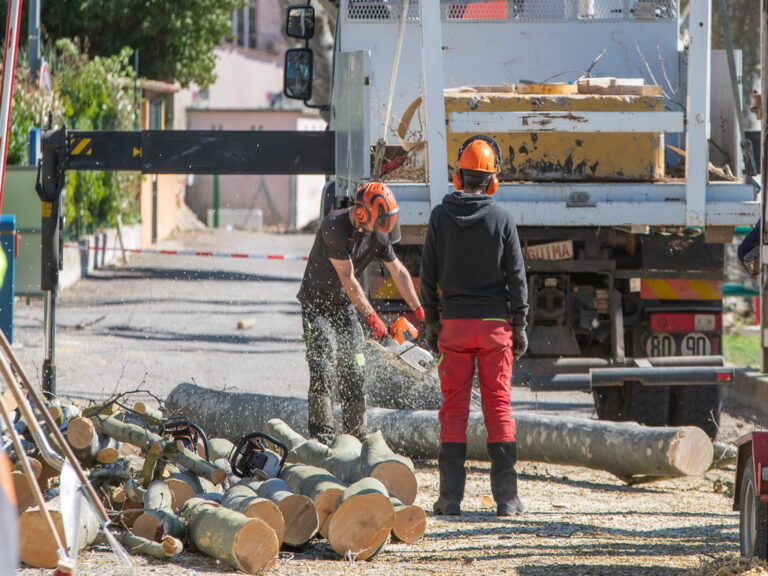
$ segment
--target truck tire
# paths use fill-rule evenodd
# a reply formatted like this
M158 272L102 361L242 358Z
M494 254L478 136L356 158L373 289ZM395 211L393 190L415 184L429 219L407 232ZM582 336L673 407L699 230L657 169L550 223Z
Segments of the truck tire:
M634 421L647 426L667 426L669 422L670 392L667 386L644 386L638 382L625 382L623 386L606 387L602 389L593 391L593 396L598 419L612 421Z
M756 556L764 560L768 557L768 503L760 502L756 491L754 475L753 459L751 456L747 461L742 477L740 488L739 517L740 551L742 556L749 558Z
M598 419L609 421L620 421L625 420L623 413L623 387L613 386L611 387L604 387L593 390L593 395L594 403Z
M717 385L691 385L673 387L671 399L670 424L674 426L697 426L706 432L710 438L714 440L718 431L722 402L722 388Z
M668 386L645 386L638 382L625 382L623 386L623 420L631 420L647 426L667 426L669 422L670 390Z

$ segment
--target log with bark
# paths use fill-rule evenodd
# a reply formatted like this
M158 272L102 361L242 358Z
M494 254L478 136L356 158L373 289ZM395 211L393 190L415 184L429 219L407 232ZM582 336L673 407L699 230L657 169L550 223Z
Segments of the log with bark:
M612 422L570 417L554 417L525 412L515 412L519 459L585 467L607 471L623 478L635 476L666 476L697 475L703 473L712 462L713 450L711 441L700 429L693 427L645 427L629 422ZM306 426L306 401L295 398L283 398L252 394L218 392L187 384L180 384L168 395L167 405L197 422L205 422L211 434L227 437L238 438L254 429L263 428L271 417L265 418L266 414L281 414L288 425L303 434ZM414 458L436 458L439 450L439 429L437 413L432 411L401 411L372 408L368 410L370 429L380 429L387 443L395 452ZM468 424L468 459L487 460L486 435L481 412L472 412ZM228 413L246 415L241 422L236 417L220 418L219 414Z
M308 497L314 502L318 517L319 526L318 531L322 536L327 538L327 530L329 517L335 509L338 500L347 486L332 475L326 470L319 467L300 464L294 464L286 467L280 472L280 478L286 481L295 492Z
M190 538L197 549L217 559L224 561L232 567L248 574L258 574L272 568L276 563L279 551L279 543L274 531L264 522L256 518L246 518L244 515L199 498L193 498L185 503L184 507L180 510L180 515L189 525Z
M294 461L323 468L343 483L350 484L364 477L374 477L382 482L390 494L395 496L408 505L414 503L418 487L414 466L409 458L396 454L389 448L380 431L372 432L362 443L355 437L345 434L338 435L331 446L327 447L316 441L308 441L279 419L271 419L267 424L267 430L271 435L292 447L289 452Z
M247 482L232 486L223 495L221 505L244 515L249 518L258 518L265 522L275 531L280 545L284 542L286 527L283 515L277 504L266 498L259 497Z
M349 560L367 560L379 553L384 547L388 540L395 521L395 512L386 489L380 481L372 478L364 478L348 487L339 499L336 509L330 518L328 533L329 542L336 553L343 558Z
M161 542L167 535L182 540L186 537L186 526L176 515L173 511L173 494L170 486L163 481L158 480L151 483L144 496L143 511L134 521L131 530L134 535L155 542Z
M179 540L171 536L166 536L159 542L149 540L134 535L130 533L121 532L113 534L119 543L130 553L134 555L144 555L159 559L167 559L180 554L183 550L183 543ZM111 544L104 533L100 532L92 544L110 547Z
M285 533L283 539L284 544L293 547L300 547L305 545L317 532L319 528L319 520L316 508L312 500L306 496L295 493L287 482L278 478L274 478L261 482L244 480L260 497L265 498L275 503L281 511L285 524Z
M392 530L392 535L402 542L409 543L414 543L422 539L426 531L427 525L427 515L423 508L412 504L408 505L405 504L394 496L390 496L390 500L393 506L395 514L394 524Z
M26 564L39 568L56 568L58 561L57 548L54 537L39 507L36 506L28 509L20 515L19 522L20 548L20 560ZM77 547L78 551L93 543L99 530L99 521L85 497L81 496L80 508L81 512L77 519L79 526ZM62 513L60 507L60 497L56 496L45 504L53 520L61 540L69 549L70 545L65 539Z

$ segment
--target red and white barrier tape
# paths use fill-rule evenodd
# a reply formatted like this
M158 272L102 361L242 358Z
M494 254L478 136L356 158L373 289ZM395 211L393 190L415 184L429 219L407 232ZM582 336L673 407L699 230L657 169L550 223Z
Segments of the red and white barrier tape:
M95 251L119 251L129 253L158 254L161 255L186 256L218 258L231 258L250 259L273 260L308 260L308 256L276 254L225 253L221 252L196 251L186 250L135 249L122 248L116 247L112 248L97 246L88 246L87 249ZM63 245L68 248L81 249L85 247L73 242L68 242Z

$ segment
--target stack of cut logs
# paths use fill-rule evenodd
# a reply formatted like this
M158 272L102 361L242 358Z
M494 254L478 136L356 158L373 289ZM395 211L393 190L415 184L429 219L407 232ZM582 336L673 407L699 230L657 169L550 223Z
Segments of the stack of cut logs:
M89 480L126 530L114 534L131 553L166 559L180 553L187 542L191 548L225 562L235 569L252 575L274 567L281 547L300 548L316 537L326 538L339 557L349 560L367 560L382 551L391 538L410 543L422 539L428 522L424 510L414 505L417 484L411 459L393 453L379 432L372 434L363 442L346 435L339 436L331 447L304 438L279 419L269 420L266 431L288 446L288 462L276 478L242 478L232 473L229 458L234 446L228 439L172 434L163 413L137 401L131 409L121 409L115 402L82 410L69 406L57 411L71 449L88 472ZM57 567L57 547L44 516L35 503L23 471L13 471L20 515L21 561L40 569ZM65 532L58 492L58 472L38 457L34 443L27 443L37 482L47 496L46 505L63 540ZM107 543L96 518L83 498L77 549ZM24 430L24 423L17 418L15 428Z

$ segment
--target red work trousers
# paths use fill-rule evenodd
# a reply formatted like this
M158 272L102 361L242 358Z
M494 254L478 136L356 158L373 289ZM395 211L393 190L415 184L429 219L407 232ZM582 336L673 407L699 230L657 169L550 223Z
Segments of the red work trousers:
M511 414L511 384L513 355L512 350L513 328L508 321L499 319L447 319L442 321L438 342L439 351L442 355L438 370L442 389L443 401L439 414L441 443L466 443L466 431L470 408L471 394L476 361L485 424L488 434L487 443L515 442L515 424Z

